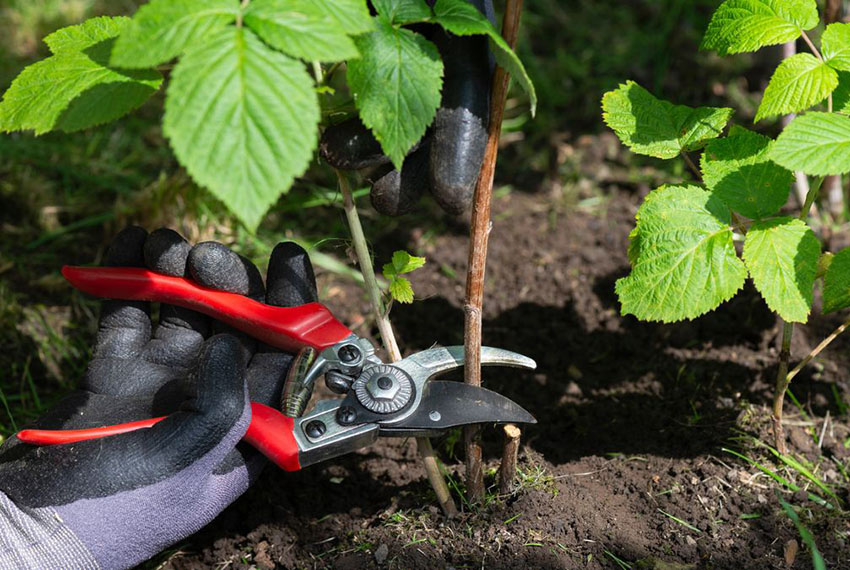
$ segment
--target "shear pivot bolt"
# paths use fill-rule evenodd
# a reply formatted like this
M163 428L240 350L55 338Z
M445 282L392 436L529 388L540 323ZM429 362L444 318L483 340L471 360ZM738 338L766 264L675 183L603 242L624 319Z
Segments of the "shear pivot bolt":
M410 401L414 394L414 387L412 379L401 369L388 365L378 365L368 369L355 381L352 387L360 404L370 411L381 414L387 414L394 413L402 409Z
M305 432L309 437L314 438L318 438L325 434L327 428L325 423L321 421L317 420L313 420L308 423L305 428Z
M338 352L338 356L341 361L347 364L353 363L358 360L361 356L361 352L356 346L348 344L341 347Z

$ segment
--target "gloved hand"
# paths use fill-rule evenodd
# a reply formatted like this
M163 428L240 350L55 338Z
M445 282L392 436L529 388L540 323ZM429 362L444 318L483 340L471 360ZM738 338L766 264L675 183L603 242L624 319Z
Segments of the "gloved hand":
M38 421L35 427L47 429L75 429L128 422L164 415L170 416L153 427L102 439L44 447L25 445L12 436L0 449L0 568L129 568L200 529L245 491L263 467L266 459L248 445L239 443L250 421L249 399L277 407L282 385L292 357L263 345L198 313L168 305L161 305L158 324L153 326L148 302L104 301L96 344L82 391L71 395ZM105 259L108 266L139 266L170 275L190 277L204 286L245 295L273 305L293 306L318 300L312 268L304 250L292 243L278 244L271 257L265 289L258 268L219 243L207 242L192 247L175 232L163 228L150 234L133 226L118 234Z
M454 36L436 25L421 30L439 49L444 65L442 101L432 125L421 141L407 156L400 171L388 167L378 169L369 177L374 181L370 195L371 201L376 210L384 215L399 216L412 210L427 188L444 211L453 215L461 214L470 207L486 146L489 114L491 74L494 66L486 36ZM384 166L390 162L372 133L356 117L325 129L320 144L321 156L334 168L350 170ZM493 21L492 0L469 0L476 8Z

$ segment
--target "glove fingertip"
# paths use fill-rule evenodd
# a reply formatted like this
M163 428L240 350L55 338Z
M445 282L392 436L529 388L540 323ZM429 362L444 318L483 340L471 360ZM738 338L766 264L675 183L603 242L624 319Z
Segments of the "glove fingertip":
M297 306L318 301L318 295L314 271L307 252L295 242L282 242L277 245L273 251L270 259L267 278L266 302L271 305L282 306Z
M478 179L486 148L488 137L487 126L482 118L463 107L452 109L442 108L438 110L435 120L434 136L429 166L429 174L431 182L431 193L442 208L448 213L458 215L468 210L473 200L475 185Z
M394 217L408 213L415 207L428 187L428 159L431 146L430 142L427 138L419 148L407 156L400 171L394 170L386 174L374 183L370 193L370 200L373 207L381 214Z
M389 163L390 159L384 153L380 144L369 129L357 117L326 128L322 135L319 145L319 151L323 159L335 168L346 170L355 170Z
M120 266L145 267L143 250L145 241L148 235L146 230L142 227L130 225L126 227L118 233L112 241L108 249L104 259L104 265L109 266Z
M147 238L144 245L144 257L147 267L154 271L168 275L181 277L185 275L187 260L191 246L179 233L169 228L159 228L150 234Z
M196 281L206 287L248 296L254 298L262 298L264 290L260 273L252 263L223 244L216 242L203 242L194 246L188 254L187 265L188 274Z

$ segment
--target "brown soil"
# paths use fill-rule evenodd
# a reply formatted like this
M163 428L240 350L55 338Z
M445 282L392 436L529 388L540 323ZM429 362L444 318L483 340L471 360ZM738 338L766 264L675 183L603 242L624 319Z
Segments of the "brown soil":
M714 313L690 323L662 326L620 317L612 286L627 271L626 240L643 188L614 183L617 168L597 162L597 190L584 187L551 195L514 192L494 202L494 227L490 239L484 333L485 343L522 352L536 359L539 369L533 373L491 370L485 373L486 385L516 400L537 416L538 424L524 428L520 465L523 480L513 496L490 496L487 507L447 522L437 510L411 441L387 440L361 452L294 474L267 469L258 485L164 562L166 568L228 567L233 568L618 568L617 558L636 568L810 568L811 556L773 493L776 489L801 512L830 568L850 568L848 520L808 501L804 492L792 494L722 448L741 450L804 486L806 482L740 437L752 436L771 443L768 411L775 371L777 322L754 291L748 289ZM400 246L426 253L429 263L412 277L420 301L393 309L393 320L406 351L461 342L463 279L466 257L465 227L429 240L421 229L406 231L377 245L379 260ZM847 402L850 386L845 372L847 340L838 342L793 382L807 417L787 402L790 448L796 456L813 462L821 479L841 489L843 479L829 457L847 463L848 421L833 396L833 385ZM361 322L368 310L361 293L353 286L326 282L327 302L347 322ZM817 317L794 337L793 358L800 358L840 321ZM449 453L452 440L436 441L454 481L462 481L462 461ZM500 453L496 430L488 430L487 452L493 459ZM821 450L814 442L807 420L819 434L830 413ZM838 495L849 500L846 487Z

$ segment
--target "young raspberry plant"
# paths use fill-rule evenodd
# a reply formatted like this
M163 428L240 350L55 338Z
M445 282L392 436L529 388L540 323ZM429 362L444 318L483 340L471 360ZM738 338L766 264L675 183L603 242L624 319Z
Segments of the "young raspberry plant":
M522 63L483 14L463 0L375 0L370 4L363 0L149 0L131 18L101 16L56 31L43 38L52 55L25 68L6 90L0 103L0 132L31 131L38 135L54 131L71 132L110 123L141 106L159 90L165 90L162 130L176 158L196 183L212 192L250 231L255 230L267 211L308 167L317 147L319 130L331 112L355 112L380 143L381 149L398 168L432 123L440 105L444 66L436 45L415 29L423 24L437 25L456 36L486 36L496 59L529 94L532 112L536 103L535 90ZM350 98L344 106L332 98L328 80L343 64Z
M770 79L757 112L755 122L791 113L799 113L775 140L737 125L725 130L733 114L733 109L706 107L692 108L660 100L631 80L602 97L603 120L632 152L662 159L684 158L698 181L659 187L648 195L636 214L636 226L629 237L630 274L615 283L622 311L645 321L673 322L702 316L736 295L749 277L768 305L784 322L773 412L776 447L786 453L781 410L789 380L847 326L845 322L789 374L790 344L794 323L807 323L812 307L815 280L823 278L823 313L850 308L850 249L822 254L821 242L808 223L809 212L825 176L850 173L850 24L836 23L826 26L818 49L806 32L820 23L816 0L725 0L713 15L701 46L723 55L754 51L766 46L804 39L811 53L798 53L782 61ZM797 216L780 213L788 199L795 172L801 172L814 179ZM688 153L702 151L698 166ZM741 256L736 250L735 241L743 241Z
M383 276L388 280L388 286L387 291L391 299L399 302L408 304L413 302L414 298L414 292L410 281L406 278L402 276L423 266L426 262L426 258L411 255L405 251L400 250L394 252L391 262L384 265L382 269Z

